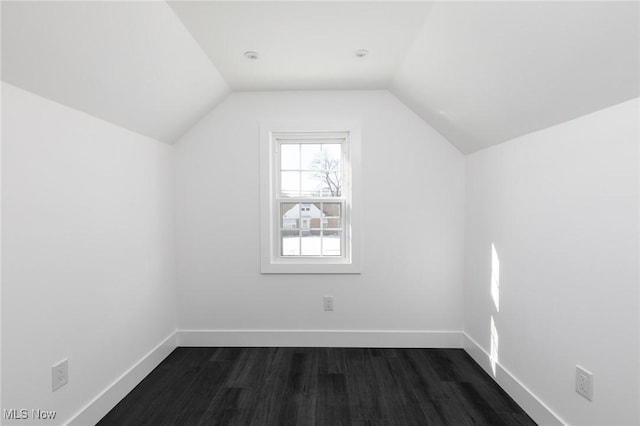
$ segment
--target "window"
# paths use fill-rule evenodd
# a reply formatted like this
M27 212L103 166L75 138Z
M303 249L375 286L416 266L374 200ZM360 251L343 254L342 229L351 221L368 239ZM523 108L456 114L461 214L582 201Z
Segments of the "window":
M344 164L348 158L348 134L317 133L309 134L273 133L275 174L274 178L275 210L278 214L278 224L273 228L277 230L277 253L283 258L306 256L319 258L342 256L347 252L346 235L344 226L349 190L344 187Z
M352 125L347 130L327 131L314 131L288 130L291 126L266 125L263 122L261 158L261 196L262 256L261 269L263 273L360 273L357 216L357 206L355 192L357 181L359 134Z

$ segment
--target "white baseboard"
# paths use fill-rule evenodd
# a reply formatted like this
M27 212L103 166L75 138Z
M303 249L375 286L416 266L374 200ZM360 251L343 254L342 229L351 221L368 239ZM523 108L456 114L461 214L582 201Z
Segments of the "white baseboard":
M346 330L178 330L177 335L177 345L185 347L192 346L209 347L224 346L247 347L386 347L409 348L462 348L463 333L459 331L368 331Z
M69 420L66 424L70 426L81 426L94 425L116 405L176 348L176 333L174 332L116 380L88 404Z
M468 354L507 392L524 410L534 421L540 425L567 425L564 421L548 407L510 372L497 362L495 377L491 365L490 355L474 340L464 332L463 347Z

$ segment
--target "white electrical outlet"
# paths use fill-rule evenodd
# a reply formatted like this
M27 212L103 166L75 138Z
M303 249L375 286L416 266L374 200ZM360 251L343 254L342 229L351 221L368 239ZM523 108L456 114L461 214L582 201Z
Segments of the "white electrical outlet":
M66 359L55 365L52 368L52 391L55 391L61 387L68 383L68 360Z
M333 296L324 296L323 301L324 312L325 311L333 311L334 309L334 300Z
M576 392L583 396L591 402L593 398L593 375L592 373L577 365L576 364L576 369L575 388Z

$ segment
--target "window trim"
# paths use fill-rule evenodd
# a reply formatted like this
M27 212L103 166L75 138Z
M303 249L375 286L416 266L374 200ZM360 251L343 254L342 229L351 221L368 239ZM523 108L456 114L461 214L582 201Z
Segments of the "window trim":
M260 121L260 174L261 274L285 274L289 273L300 274L357 274L362 272L360 202L361 197L360 180L360 150L361 136L359 123L355 120L333 119L319 120L274 121L266 120ZM350 252L347 257L283 257L276 251L279 246L275 240L276 223L279 228L279 216L274 214L276 199L274 192L276 187L274 170L279 162L274 154L276 141L273 134L281 136L290 132L291 137L322 133L333 134L341 134L348 133L347 154L348 159L344 167L350 167L350 200L347 201L348 207L345 212L345 233L348 234Z

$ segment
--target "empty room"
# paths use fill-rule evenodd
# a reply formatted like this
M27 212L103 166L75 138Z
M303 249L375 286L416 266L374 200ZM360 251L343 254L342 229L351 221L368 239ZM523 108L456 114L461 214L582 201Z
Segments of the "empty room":
M1 1L1 150L0 423L4 425L152 425L579 425L640 426L640 2L636 1L97 1Z

